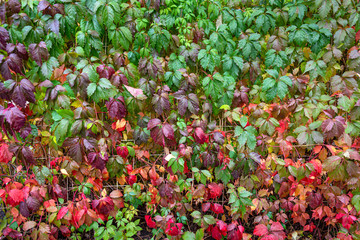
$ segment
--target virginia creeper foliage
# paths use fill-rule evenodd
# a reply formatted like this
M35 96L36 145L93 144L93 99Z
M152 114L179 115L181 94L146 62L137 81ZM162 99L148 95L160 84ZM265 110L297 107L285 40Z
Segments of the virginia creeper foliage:
M360 93L359 88L360 66L360 2L356 0L69 0L7 0L0 3L0 207L0 238L17 239L183 239L187 240L214 239L261 239L265 240L306 239L360 239Z

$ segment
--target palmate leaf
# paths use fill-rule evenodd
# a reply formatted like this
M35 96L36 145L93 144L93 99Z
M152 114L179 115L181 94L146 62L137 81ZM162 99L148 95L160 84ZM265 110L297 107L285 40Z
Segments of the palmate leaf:
M42 66L43 60L46 61L49 59L49 53L47 49L46 43L43 41L42 41L38 44L31 44L29 45L29 49L30 57L40 66Z
M255 59L257 56L261 51L261 46L259 42L261 35L256 33L252 33L254 34L251 34L247 37L243 39L240 40L238 44L238 48L241 50L240 52L244 57L247 60L251 59Z
M324 134L325 138L330 139L334 137L339 137L344 133L345 129L345 120L344 118L340 116L337 116L333 119L327 119L322 123L321 127Z
M336 75L332 77L330 81L331 87L331 91L332 93L343 92L345 96L351 97L353 93L358 87L358 81L356 80L358 77L355 71L348 71L344 72L342 76Z
M164 76L167 84L172 90L176 90L180 87L181 83L181 81L183 78L183 76L181 72L180 71L176 71L174 72L166 72Z
M92 166L101 170L103 170L105 167L108 160L108 154L106 153L102 154L101 152L90 152L87 156L87 158L89 162Z
M171 71L175 71L180 69L182 68L186 68L186 64L185 59L184 57L180 55L178 56L174 53L173 52L170 56L169 63L168 61L168 66Z
M354 29L349 27L344 29L339 29L335 32L334 37L334 45L338 48L343 51L352 47L355 43L355 35L356 33Z
M164 147L167 146L173 146L176 144L174 136L174 131L172 126L168 123L162 123L160 119L154 118L156 119L151 119L148 123L147 129L150 130L150 134L153 140L158 144Z
M55 142L61 146L66 138L70 135L71 131L70 133L71 126L74 121L74 114L71 110L67 110L63 109L61 110L57 110L52 112L52 119L54 120L54 124L51 126L51 130L54 134L55 138Z
M16 54L15 53L11 53L7 58L3 59L0 60L3 61L1 65L1 74L2 76L5 80L12 79L12 72L17 73L21 73L22 71L23 62L21 58Z
M2 124L2 128L3 126L3 119L5 119L12 129L13 130L18 131L24 127L26 121L25 116L25 115L18 107L14 106L9 107L5 109L1 106L0 107L0 120ZM6 131L7 133L6 129L2 129Z
M222 63L223 61L223 70L231 75L236 78L237 76L238 78L239 74L242 69L244 64L243 59L239 56L236 55L238 51L235 51L233 54L229 55L228 54L223 56Z
M130 45L132 42L132 35L130 31L127 27L121 27L117 28L115 25L111 25L111 26L109 29L109 38L114 46L117 48L123 47L125 50L129 50Z
M302 21L306 14L308 10L307 6L303 4L302 5L303 1L299 1L295 3L291 3L287 6L289 6L289 14L290 18L289 19L291 22L297 19L298 19L301 21Z
M239 138L237 138L239 145L239 147L241 147L247 144L248 147L253 150L255 148L257 140L256 139L257 133L256 129L252 126L248 125L248 119L246 116L242 116L240 120L240 125L242 126L236 126L234 136Z
M58 67L59 67L59 63L57 59L54 57L50 57L47 61L43 62L43 63L41 67L41 72L45 78L50 78L52 74L54 69Z
M221 24L218 28L216 32L213 32L210 36L209 41L210 39L210 46L211 44L212 48L217 49L218 52L223 53L225 50L229 40L231 39L231 35L228 30L228 26L225 24Z
M155 112L160 115L166 110L166 111L170 110L169 94L167 93L171 90L168 88L169 87L165 85L162 89L158 89L160 90L155 94L154 95L152 99L152 103L154 106Z
M216 105L220 106L225 105L231 105L232 100L233 98L235 87L235 80L232 76L225 74L223 77L220 73L216 73L211 77L213 78L207 77L205 77L202 81L202 83L206 96L211 97Z
M148 32L148 34L150 38L150 43L152 47L156 49L157 52L161 52L162 49L167 50L168 47L170 43L171 37L171 35L167 30L163 29L159 29L151 28Z
M269 101L273 100L277 95L282 101L286 96L286 95L289 91L289 87L293 86L292 85L292 80L287 76L282 76L279 78L270 78L270 77L265 79L262 84L262 89L266 94L266 100ZM267 72L274 77L277 77L278 73L277 72L272 70L268 70Z
M108 110L108 114L110 118L115 120L119 120L125 117L127 113L125 102L124 98L121 96L116 99L112 98L107 102L106 101L106 106Z
M156 58L141 58L139 62L139 64L138 68L140 73L145 76L148 75L149 75L155 79L158 74L163 72L163 69L160 61Z
M35 96L34 91L35 93L35 88L32 83L28 80L26 79L22 79L19 84L18 82L17 84L14 80L7 80L4 84L5 87L13 102L20 106L20 107L25 108L26 104L26 101L34 103L35 101Z
M288 62L288 58L285 52L284 51L280 51L278 52L275 50L274 49L270 49L266 54L265 62L265 66L268 68L272 67L276 68L280 68L284 69L289 61Z
M225 9L222 13L223 17L223 21L229 26L229 29L232 34L237 37L241 34L241 32L245 30L244 19L243 13L241 10L235 9Z
M119 3L117 1L113 1L101 0L100 1L96 1L94 5L93 10L95 12L99 22L101 24L104 26L110 26L114 24L119 22L120 18L121 11Z
M89 97L96 102L98 102L101 100L103 100L111 98L115 96L117 92L116 88L112 85L110 81L105 78L101 78L98 83L90 83L87 88L87 93L88 97Z
M199 108L199 101L196 95L197 94L192 93L188 94L183 90L179 90L173 94L176 99L178 100L178 109L179 113L181 116L185 115L187 109L188 110L193 114L197 115L200 109Z
M290 33L289 34L288 37L289 37L289 41L296 44L297 46L302 47L307 43L310 41L310 36L307 29L300 27L300 29L299 29L295 26L293 25L289 27L285 30Z
M220 62L220 57L217 50L215 49L211 49L210 46L207 46L207 50L203 49L199 51L198 58L200 61L201 66L206 70L208 70L211 72L213 72L215 68L215 67L219 66Z
M319 75L323 77L325 77L326 68L326 64L323 60L313 61L315 60L311 60L306 63L304 74L305 73L309 72L311 80L316 79Z
M256 11L255 10L254 15L257 16L255 23L256 25L256 29L264 34L268 33L271 28L272 30L275 26L276 22L274 15L275 14L271 11L263 12L264 10L262 9L260 9Z
M331 31L325 28L321 28L321 30L318 25L314 24L310 24L305 27L309 29L308 31L310 36L309 39L309 41L311 45L311 50L316 54L318 54L326 45L330 43L330 39L332 35Z

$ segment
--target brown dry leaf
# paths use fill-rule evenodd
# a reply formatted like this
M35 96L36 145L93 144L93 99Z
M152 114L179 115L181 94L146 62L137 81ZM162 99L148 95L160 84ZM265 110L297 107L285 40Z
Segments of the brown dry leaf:
M119 177L116 177L117 180L120 185L125 185L126 183L125 175L123 175Z
M50 229L49 225L43 222L41 222L39 226L39 231L42 233L50 233Z
M23 228L24 231L27 231L35 227L36 226L36 222L34 221L28 221L24 223Z
M115 190L111 192L110 195L111 198L119 198L123 196L123 195L120 190Z

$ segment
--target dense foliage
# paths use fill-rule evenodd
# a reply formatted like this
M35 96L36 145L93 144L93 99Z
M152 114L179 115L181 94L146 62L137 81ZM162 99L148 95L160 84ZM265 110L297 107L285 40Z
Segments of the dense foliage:
M359 89L360 59L360 3L356 0L146 0L40 0L9 0L0 2L0 127L0 205L0 233L10 239L210 239L360 239L360 93Z

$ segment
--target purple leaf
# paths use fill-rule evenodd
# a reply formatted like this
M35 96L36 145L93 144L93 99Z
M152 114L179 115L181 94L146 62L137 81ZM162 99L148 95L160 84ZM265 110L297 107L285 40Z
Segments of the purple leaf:
M125 117L127 113L125 102L124 98L121 95L118 99L110 98L110 100L106 102L106 106L108 110L108 114L110 118L115 120L119 120Z
M161 120L160 120L156 118L154 119L149 120L148 124L147 129L150 130L159 125L160 123L161 125Z
M29 53L31 54L31 58L39 65L37 66L42 66L43 60L46 61L49 59L49 53L47 49L46 43L43 41L42 41L38 44L34 44L34 43L29 45Z
M21 152L25 161L31 165L35 164L35 160L33 154L33 153L30 149L30 148L26 146L22 148Z
M26 217L26 218L30 216L30 213L26 203L22 201L21 203L20 201L19 208L20 212L22 216Z
M79 163L82 162L83 158L83 152L79 137L75 137L77 138L67 138L64 142L62 146L68 148L68 150L67 154L74 160Z
M111 67L107 66L103 64L104 65L99 65L96 69L97 73L98 73L100 78L105 78L110 80L110 79L115 72L115 70Z
M225 138L221 132L214 132L213 135L215 142L221 145L223 145L225 141Z
M157 94L154 94L152 101L153 106L154 104L155 112L160 115L162 114L164 110L170 110L170 105L168 93L166 90L167 89L160 89Z
M47 27L47 29L53 32L58 35L59 33L59 21L56 19L52 19L54 20L49 20L49 21L46 27Z
M8 41L9 41L10 37L8 32L5 28L1 27L0 28L0 49L5 50L6 50L6 46Z
M158 72L162 72L163 71L162 66L160 60L159 60L155 58L151 60L152 59L146 58L141 58L139 62L139 64L138 68L141 74L145 76L149 75L155 79L158 74Z
M22 71L22 64L23 66L22 60L17 54L13 53L11 53L5 60L1 66L1 73L2 75L5 80L12 79L11 72L12 71L16 73L21 73Z
M41 0L43 1L40 1L37 7L38 11L43 11L50 6L51 6L49 2L45 0Z
M32 83L28 80L26 79L22 79L20 83L17 84L16 82L12 83L16 86L13 86L10 90L11 97L14 102L15 103L21 107L24 108L26 105L26 101L28 101L34 103L35 101L35 96L34 91L35 93L35 88Z
M0 111L0 115L3 115L8 123L9 123L11 128L16 131L19 131L24 125L26 121L24 113L19 110L16 106L13 106L6 109L4 109Z
M156 143L162 146L172 146L176 145L175 139L174 136L174 131L171 125L167 123L162 124L161 126L161 121L158 119L151 119L148 124L148 130L151 130L150 133L151 136L155 142Z
M331 119L327 119L322 123L321 127L324 134L325 138L330 139L334 137L339 137L344 133L345 129L345 120L344 118L340 116L336 116L335 118Z
M171 125L167 123L164 123L162 127L162 131L165 137L171 140L174 140L174 131Z
M9 0L7 3L6 8L7 6L7 13L12 15L13 14L19 13L21 9L21 5L18 0Z
M110 79L112 84L116 87L119 87L124 84L125 85L129 84L128 83L128 80L126 76L122 73L118 74L120 73L116 73L112 75L111 79Z
M26 201L26 203L28 208L31 212L35 212L39 209L41 204L39 200L32 196L29 196Z
M98 152L99 153L93 152L92 152L88 154L88 160L90 164L94 167L99 169L102 170L104 169L107 161L108 161L108 156L106 152L103 157L102 154Z
M161 197L165 197L172 198L174 190L170 185L171 184L165 183L164 183L160 185L159 189L159 193Z

